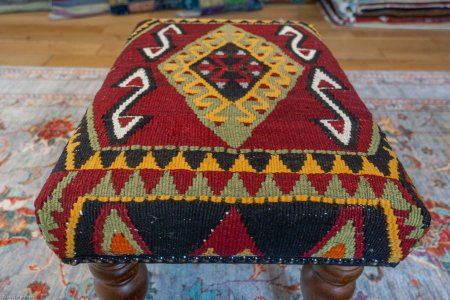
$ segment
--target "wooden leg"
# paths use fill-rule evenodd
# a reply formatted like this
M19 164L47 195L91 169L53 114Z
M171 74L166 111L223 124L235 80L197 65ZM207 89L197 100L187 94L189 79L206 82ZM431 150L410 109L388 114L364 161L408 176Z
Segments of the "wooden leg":
M303 295L305 300L346 300L351 298L354 292L356 285L356 279L360 276L363 271L363 267L353 266L318 265L310 265L304 265L301 272L301 286Z
M146 265L142 263L120 263L116 264L110 263L95 263L89 264L89 268L94 278L94 285L97 296L103 300L140 300L145 298L148 286L148 277Z

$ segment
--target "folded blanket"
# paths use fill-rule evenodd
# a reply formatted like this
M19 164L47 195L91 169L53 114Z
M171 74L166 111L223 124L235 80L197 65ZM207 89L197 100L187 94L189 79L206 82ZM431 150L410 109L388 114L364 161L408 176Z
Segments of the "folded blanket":
M104 13L109 12L109 5L107 0L52 0L52 6L49 18L53 20L73 18L81 17L100 14Z
M446 22L450 22L450 0L442 1L418 0L413 1L409 0L392 0L388 1L372 0L320 0L320 3L329 19L334 23L338 25L348 25L359 22L408 23L419 23L423 22L427 23Z
M197 17L203 15L207 15L224 12L231 11L241 11L260 10L263 6L263 2L260 0L182 0L180 6L183 10L176 14L180 17Z
M113 14L120 15L131 13L142 12L146 12L161 9L171 9L179 7L181 0L109 0L111 13Z
M262 8L262 0L109 0L111 7L111 12L114 14L126 14L136 12L149 11L161 9L169 9L178 8L183 9L176 14L183 18L188 17L195 17L229 11L237 11L258 10ZM299 0L291 0L295 2Z
M39 11L50 10L50 0L0 0L0 13L22 12L29 11Z
M340 1L328 0L320 0L320 3L325 13L331 21L335 24L340 25L344 25L354 23L355 19L356 6L356 0L344 0Z

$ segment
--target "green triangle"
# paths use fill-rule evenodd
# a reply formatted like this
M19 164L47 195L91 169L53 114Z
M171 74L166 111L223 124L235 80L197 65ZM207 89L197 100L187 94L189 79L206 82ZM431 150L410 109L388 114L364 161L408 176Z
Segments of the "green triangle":
M145 187L138 170L137 170L133 172L133 173L125 184L120 193L120 196L123 197L127 196L130 197L142 197L148 194L145 188Z
M416 239L421 238L424 234L424 229L422 228L423 222L423 217L419 208L409 203L404 199L403 195L396 184L392 181L388 180L385 185L383 192L382 198L390 201L391 205L394 209L401 210L409 210L410 212L407 219L405 220L404 224L408 225L415 226L415 229L408 234L407 238Z
M266 177L265 181L262 183L260 188L256 194L257 197L264 197L277 196L281 196L284 194L283 193L279 188L275 182L273 177L272 174L268 174Z
M377 199L377 198L370 185L363 177L360 177L360 178L357 189L354 195L354 198L367 199Z
M186 192L185 195L188 196L213 196L213 192L209 186L207 178L203 177L202 173L197 173L196 177L193 180L192 184Z
M290 194L295 196L296 195L302 195L315 196L319 195L315 188L312 186L306 175L301 175L300 177L293 188Z
M409 210L411 206L403 197L403 195L396 185L392 181L388 180L385 185L383 193L382 198L390 201L393 208L400 210Z
M48 201L43 204L41 208L36 212L39 217L41 231L44 238L48 245L51 249L55 249L54 245L50 243L58 240L50 231L59 227L58 223L57 223L52 214L55 211L61 212L64 210L60 201L64 190L72 181L78 174L78 172L68 172L67 176L66 176L61 180L53 191Z
M228 182L226 187L225 187L221 193L221 196L245 197L249 197L250 196L247 190L244 185L243 181L239 177L238 173L234 173L232 177Z
M407 237L413 239L417 239L423 236L424 234L424 229L422 228L423 222L423 216L422 216L420 208L419 208L415 206L411 206L409 215L407 219L405 220L404 224L408 225L415 226L415 229L411 231Z
M343 187L341 182L337 176L338 175L333 175L332 178L328 184L327 188L325 192L324 196L334 198L349 198L350 196L347 192Z
M109 170L106 174L101 180L95 187L90 194L94 196L105 197L112 197L117 196L112 182L112 170Z
M112 239L115 233L119 233L123 235L126 239L133 247L135 250L135 254L143 254L143 250L135 240L132 233L130 229L123 220L116 209L112 209L109 214L106 218L103 227L103 235L102 250L106 253L111 255L118 254L110 252Z
M165 171L163 175L160 179L158 183L154 188L152 191L153 196L154 195L170 195L168 196L178 195L179 193L173 180L173 178L170 174L169 171Z
M322 257L335 246L339 244L345 244L345 254L343 258L353 258L355 253L356 245L355 239L356 231L352 220L348 220L344 226L342 226L340 230L330 239L326 243L321 249L311 256L318 257Z

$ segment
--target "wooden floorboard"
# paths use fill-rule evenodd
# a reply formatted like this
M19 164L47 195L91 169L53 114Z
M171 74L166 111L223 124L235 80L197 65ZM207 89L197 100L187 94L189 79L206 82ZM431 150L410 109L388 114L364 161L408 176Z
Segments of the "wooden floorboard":
M119 16L107 15L78 19L58 21L49 21L46 12L10 14L0 15L0 64L9 65L110 67L121 50L127 37L137 23L148 18L175 18L175 11L160 11L157 12ZM314 25L319 31L324 41L332 51L343 68L349 70L450 70L450 32L442 30L405 30L346 28L330 25L324 18L319 8L313 4L298 5L280 4L278 5L267 5L262 11L229 13L212 17L220 18L255 19L277 19L300 20Z

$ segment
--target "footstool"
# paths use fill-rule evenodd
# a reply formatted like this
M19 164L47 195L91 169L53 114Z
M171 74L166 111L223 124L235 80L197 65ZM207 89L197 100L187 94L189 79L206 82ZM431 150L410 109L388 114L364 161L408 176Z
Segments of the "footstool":
M349 299L364 266L395 266L409 254L430 224L430 217L400 162L338 64L312 27L299 22L194 20L150 20L142 23L135 29L44 186L35 203L37 219L44 239L65 264L88 263L95 280L96 293L103 299L143 299L147 286L146 263L215 263L302 264L302 293L306 299Z

